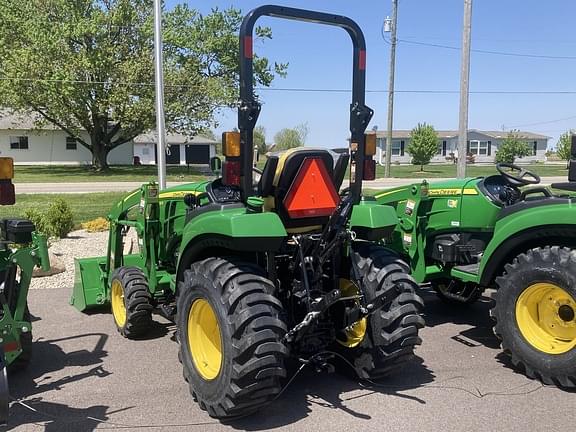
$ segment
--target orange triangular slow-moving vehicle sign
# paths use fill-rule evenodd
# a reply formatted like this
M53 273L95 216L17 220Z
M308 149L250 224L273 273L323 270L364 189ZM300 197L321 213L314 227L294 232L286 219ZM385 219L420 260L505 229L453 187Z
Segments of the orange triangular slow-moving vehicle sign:
M318 158L306 158L300 168L287 193L284 204L290 218L320 217L331 215L339 203L340 199L330 176L322 159Z

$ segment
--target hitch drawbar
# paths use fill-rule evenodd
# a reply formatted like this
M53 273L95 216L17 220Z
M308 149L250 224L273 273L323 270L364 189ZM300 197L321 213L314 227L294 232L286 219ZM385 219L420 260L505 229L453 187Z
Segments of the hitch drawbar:
M324 296L316 298L310 305L310 310L301 322L294 327L285 335L284 340L288 342L298 340L308 326L315 322L332 306L338 302L350 300L361 300L361 296L350 296L342 297L341 289L334 289ZM361 305L359 301L352 307L347 309L345 319L347 324L345 328L351 327L359 321L367 317L377 311L391 301L401 289L397 286L394 291L388 290L376 297L374 301L365 306Z

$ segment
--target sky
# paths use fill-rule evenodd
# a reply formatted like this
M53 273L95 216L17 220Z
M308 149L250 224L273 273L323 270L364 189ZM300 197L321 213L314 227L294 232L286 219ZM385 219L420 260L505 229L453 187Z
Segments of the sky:
M560 134L576 126L576 35L573 24L576 13L576 2L565 0L473 0L471 49L514 54L508 55L471 51L469 125L471 129L499 130L516 128L550 136L549 147L554 147ZM279 89L350 89L352 65L351 43L345 31L330 27L264 17L257 23L272 27L273 39L255 45L255 52L272 60L289 63L287 78L276 78L270 89L258 91L263 105L258 124L265 127L267 141L272 143L274 134L283 128L307 123L309 130L306 146L343 147L348 136L350 93L325 91L303 93ZM464 0L399 0L395 82L394 129L411 129L421 121L431 124L438 130L458 130L461 40ZM376 112L368 129L386 130L390 44L382 37L382 22L391 12L391 0L278 0L278 4L340 14L354 19L365 33L367 48L367 87L366 103ZM233 6L247 12L254 7L273 2L250 0L187 0L188 5L208 14L213 7L225 8ZM236 127L236 111L225 110L218 114L219 132ZM418 42L459 48L449 49L408 43ZM167 0L167 8L186 0Z

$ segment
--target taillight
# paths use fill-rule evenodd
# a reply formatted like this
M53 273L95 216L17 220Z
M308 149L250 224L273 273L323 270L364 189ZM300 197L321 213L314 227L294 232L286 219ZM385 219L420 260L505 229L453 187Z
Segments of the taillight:
M241 140L240 133L236 131L231 132L224 132L222 135L222 140L223 152L224 156L229 157L239 157L241 153Z
M363 176L363 180L375 180L376 176L376 161L371 158L365 158L364 163Z
M376 133L372 132L370 133L365 134L365 155L368 156L374 156L376 153L376 148L377 140Z
M223 184L231 186L240 186L240 181L241 165L240 161L228 161L228 160L223 163L223 176L222 180Z
M15 204L15 190L11 180L0 180L0 205L11 205Z

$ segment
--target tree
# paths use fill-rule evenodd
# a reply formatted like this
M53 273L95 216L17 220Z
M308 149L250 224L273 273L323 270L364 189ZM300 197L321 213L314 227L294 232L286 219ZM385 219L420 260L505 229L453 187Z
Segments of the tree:
M268 148L266 144L266 131L264 127L262 126L257 126L254 130L253 138L254 144L258 149L259 154L263 155L264 154L268 151Z
M517 157L529 156L532 152L527 143L520 138L517 131L511 131L501 143L495 156L495 163L507 163L512 164Z
M407 152L413 157L411 163L415 165L420 165L420 171L423 171L423 166L429 164L432 158L438 151L438 136L433 126L425 123L420 123L410 132L410 142L407 148Z
M305 144L309 131L308 125L304 123L292 128L285 128L276 133L274 137L274 150L286 150L292 148L303 146Z
M293 128L284 128L274 135L274 150L287 150L296 147L302 147L306 143L306 139L308 136L308 126L305 122Z
M560 135L556 148L556 153L559 158L563 160L567 161L567 169L568 167L569 161L571 158L571 137L574 132L572 129Z
M19 111L36 113L39 123L51 123L67 133L92 152L94 166L101 171L107 168L107 156L110 151L155 126L153 48L153 0L4 0L0 4L0 96L3 106ZM242 18L240 11L233 8L224 10L214 9L206 16L184 5L179 5L164 14L165 115L168 130L191 136L206 128L217 126L213 116L222 106L231 106L237 98L238 78L238 31ZM287 64L270 64L268 59L254 56L255 82L266 87L276 78L285 75ZM259 26L255 32L259 40L272 39L271 29ZM84 138L82 130L88 131L89 139Z

